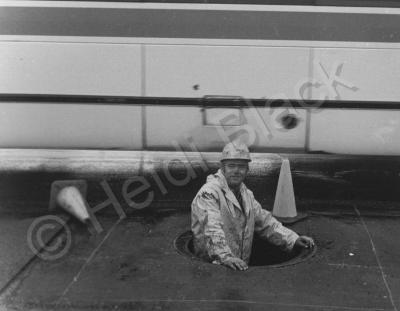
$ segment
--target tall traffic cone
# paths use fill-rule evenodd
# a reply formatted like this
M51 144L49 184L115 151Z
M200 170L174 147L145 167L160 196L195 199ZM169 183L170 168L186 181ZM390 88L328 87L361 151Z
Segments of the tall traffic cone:
M304 213L297 213L295 199L294 191L291 173L289 159L283 159L280 171L279 179L272 213L280 222L285 223L294 223L308 216Z
M51 191L49 207L50 211L54 210L56 206L60 206L64 210L75 217L80 221L86 224L90 219L86 203L86 197L87 185L86 181L82 180L59 180L52 183L51 187Z

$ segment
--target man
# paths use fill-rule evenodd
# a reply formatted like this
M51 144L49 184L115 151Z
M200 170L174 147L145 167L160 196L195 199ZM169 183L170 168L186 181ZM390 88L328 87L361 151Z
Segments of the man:
M196 255L212 263L224 265L235 270L247 270L249 262L254 232L263 238L289 252L294 246L298 247L309 248L314 246L314 241L306 236L299 236L293 231L285 227L266 210L262 209L260 204L255 199L252 193L243 183L249 169L250 155L246 145L239 143L229 143L223 149L221 161L221 167L215 175L209 175L206 183L198 192L192 203L192 231L194 235L194 248Z

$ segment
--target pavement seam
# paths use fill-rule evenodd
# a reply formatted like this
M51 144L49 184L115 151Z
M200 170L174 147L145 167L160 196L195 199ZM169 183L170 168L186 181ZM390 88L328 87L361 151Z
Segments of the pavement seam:
M121 303L125 302L130 304L135 303L152 303L156 302L173 303L231 303L254 304L269 305L274 306L278 306L315 308L320 310L324 308L345 310L364 311L384 311L387 309L379 308L372 308L354 307L350 307L333 305L318 305L308 304L288 303L270 302L250 300L221 299L140 299L128 301L114 300L108 302L115 303Z
M370 269L379 269L379 266L375 266L361 265L350 264L342 263L328 263L330 262L326 263L330 266L340 267L342 268L346 267L351 268Z
M386 279L386 277L382 266L379 257L378 257L375 245L372 239L371 233L370 233L366 224L360 212L356 206L354 206L354 208L366 232L369 238L376 260L377 261L382 278L388 292L391 303L394 311L398 311L398 310L394 302L392 292Z
M92 252L85 262L81 267L77 274L74 276L72 280L65 289L59 298L57 302L58 303L61 301L68 292L73 285L77 282L80 276L84 270L90 262L95 256L98 251L111 234L120 222L121 222L122 218L119 218L117 222L113 225L102 240Z
M17 282L18 280L33 264L35 262L40 258L38 255L39 254L46 250L46 246L50 245L56 238L60 236L64 230L65 229L62 225L61 228L59 228L55 231L53 235L51 235L45 243L45 245L43 246L26 261L22 266L6 283L1 289L0 287L0 299L4 298L7 294L6 294L13 284ZM62 217L65 222L65 224L69 223L71 221L71 217L69 216L60 216L58 217Z

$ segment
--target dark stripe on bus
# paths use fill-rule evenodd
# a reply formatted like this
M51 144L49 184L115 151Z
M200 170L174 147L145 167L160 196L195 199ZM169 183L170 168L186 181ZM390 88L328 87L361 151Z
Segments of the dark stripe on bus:
M66 8L20 7L1 7L0 12L0 35L83 36L114 37L133 37L223 39L285 40L366 42L400 42L400 15L347 13L285 12L261 11L228 11L153 9Z
M244 4L267 5L280 5L323 6L334 6L357 7L400 7L400 2L397 0L153 0L149 1L141 0L84 0L87 2L98 2L143 3L200 3L223 4ZM71 2L75 2L78 0L65 0ZM55 0L48 0L53 1Z
M0 94L0 103L25 103L82 104L107 105L153 105L176 106L198 106L203 108L208 107L240 107L244 108L261 107L270 107L274 108L285 107L289 107L311 109L365 109L396 110L400 109L400 102L386 101L357 101L335 100L327 100L319 101L315 100L277 99L270 100L266 99L237 99L221 98L222 99L199 98L141 97L119 96L70 95L55 95L33 94Z

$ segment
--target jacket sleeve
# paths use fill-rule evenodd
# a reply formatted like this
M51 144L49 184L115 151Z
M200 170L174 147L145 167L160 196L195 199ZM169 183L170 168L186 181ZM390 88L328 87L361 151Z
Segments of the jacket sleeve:
M234 257L227 243L224 231L222 227L223 225L220 212L218 194L212 189L202 188L195 198L192 211L203 224L205 243L206 249L209 257L212 261L212 263L219 264L223 263L228 257Z
M258 201L252 196L253 206L255 210L255 226L254 230L263 238L287 251L291 251L295 243L298 238L298 234L291 230L285 227L275 218L274 218L270 212L262 208Z

